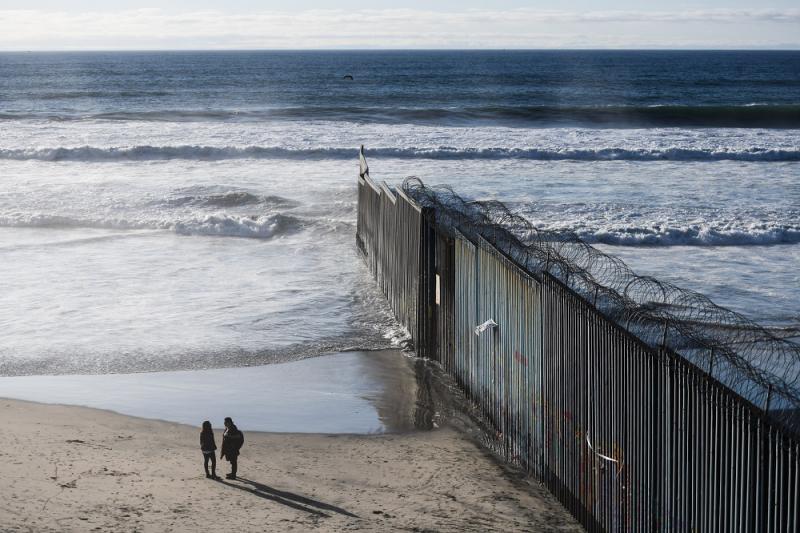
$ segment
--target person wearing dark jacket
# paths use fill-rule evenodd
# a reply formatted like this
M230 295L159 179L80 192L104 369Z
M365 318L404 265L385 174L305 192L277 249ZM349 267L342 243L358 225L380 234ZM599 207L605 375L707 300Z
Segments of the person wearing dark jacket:
M231 473L226 475L226 479L236 479L238 457L244 441L243 434L235 425L230 417L226 417L224 421L226 429L223 435L222 447L221 451L220 458L225 458L231 463Z
M204 466L206 478L219 479L216 475L216 456L215 452L217 448L211 424L209 421L203 421L200 437L200 445L204 458ZM211 473L209 473L209 460L211 463Z

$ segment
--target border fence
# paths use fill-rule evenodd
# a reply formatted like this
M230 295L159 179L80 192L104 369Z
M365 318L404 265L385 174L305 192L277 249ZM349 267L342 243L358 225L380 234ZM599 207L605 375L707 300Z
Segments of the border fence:
M408 329L418 355L437 361L452 375L492 429L495 448L505 459L519 465L544 484L588 531L800 532L800 443L794 430L772 419L767 412L665 344L655 347L600 311L596 304L547 271L532 272L481 236L441 224L442 213L422 204L403 191L373 182L361 147L356 242L398 320Z

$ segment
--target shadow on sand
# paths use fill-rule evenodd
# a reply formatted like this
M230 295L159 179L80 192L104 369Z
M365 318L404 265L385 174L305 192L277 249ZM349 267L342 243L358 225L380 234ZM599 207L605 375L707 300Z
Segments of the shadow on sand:
M358 516L339 507L286 491L282 491L254 481L237 476L236 480L244 484L244 485L220 479L219 482L224 485L251 493L256 496L282 504L295 509L319 516L326 517L330 516L323 511L328 511L351 517L358 518Z

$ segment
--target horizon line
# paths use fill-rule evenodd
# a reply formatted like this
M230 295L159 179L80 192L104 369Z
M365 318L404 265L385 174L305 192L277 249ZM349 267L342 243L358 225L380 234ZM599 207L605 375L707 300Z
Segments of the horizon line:
M694 48L690 47L653 47L587 48L583 47L543 48L518 48L514 47L480 48L112 48L38 49L0 49L0 53L66 53L85 52L94 53L127 52L137 53L148 52L154 53L161 52L448 52L496 52L500 51L523 52L555 52L559 51L618 52L658 51L669 52L686 51L707 52L800 52L800 44L793 44L784 48L766 47L751 48L725 47Z

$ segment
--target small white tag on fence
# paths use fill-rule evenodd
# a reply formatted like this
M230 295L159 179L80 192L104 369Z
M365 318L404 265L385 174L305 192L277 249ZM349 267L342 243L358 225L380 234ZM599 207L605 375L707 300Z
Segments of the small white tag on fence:
M497 327L499 325L492 319L490 319L475 328L475 335L479 335L488 329Z

